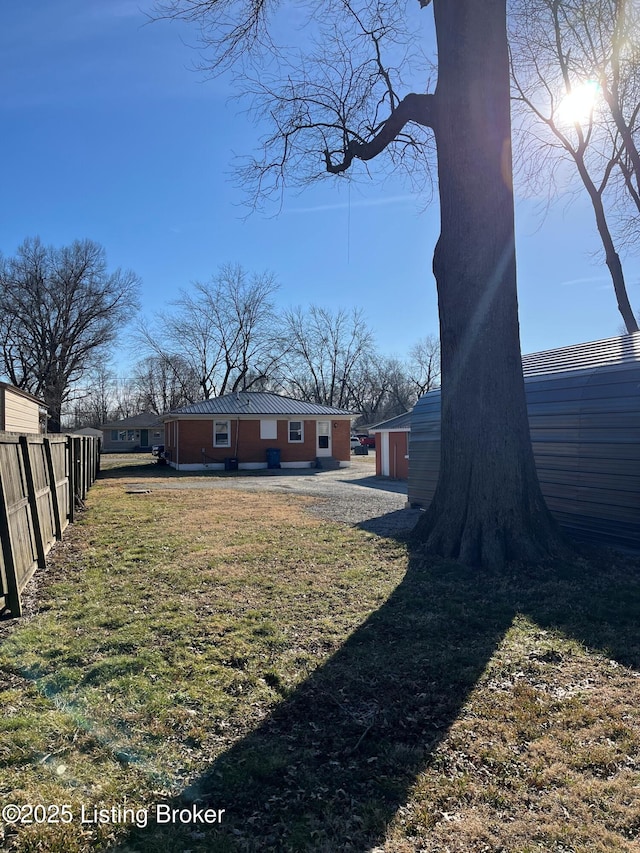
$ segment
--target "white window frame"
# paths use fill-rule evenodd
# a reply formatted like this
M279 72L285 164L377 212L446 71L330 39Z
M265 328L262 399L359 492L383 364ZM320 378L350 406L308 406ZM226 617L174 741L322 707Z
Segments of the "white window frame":
M277 440L277 421L273 419L260 419L260 440L268 440L272 441Z
M289 443L304 443L304 420L298 420L294 421L292 420L288 422L288 439ZM292 438L292 432L300 433L300 438ZM298 424L300 425L299 429L292 430L292 424Z
M320 450L330 450L331 446L331 421L322 421L318 420L316 423L317 449ZM321 447L320 438L326 438L326 447ZM321 431L320 425L326 425L326 431Z
M213 425L213 446L216 448L231 447L231 421L227 419L220 419L218 420L214 420ZM227 439L226 443L218 442L217 437L222 431L218 432L216 428L218 424L226 424L226 429Z

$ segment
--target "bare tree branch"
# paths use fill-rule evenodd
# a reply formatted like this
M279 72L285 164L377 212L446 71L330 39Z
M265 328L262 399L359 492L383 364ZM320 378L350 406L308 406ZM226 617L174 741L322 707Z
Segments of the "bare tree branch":
M426 94L422 95L409 93L397 106L379 131L370 141L366 142L351 140L347 143L343 160L339 163L333 163L329 150L325 149L324 154L327 171L333 174L338 174L347 170L355 158L365 161L372 159L380 154L392 143L397 141L399 135L410 121L422 126L432 128L435 120L434 109L434 96Z
M104 248L89 240L78 241L60 249L45 246L37 238L26 240L19 248L15 256L0 263L0 294L3 308L0 317L0 340L2 368L12 383L44 399L50 411L50 430L59 430L62 408L73 384L105 358L122 325L137 307L139 279L133 272L117 270L109 273Z

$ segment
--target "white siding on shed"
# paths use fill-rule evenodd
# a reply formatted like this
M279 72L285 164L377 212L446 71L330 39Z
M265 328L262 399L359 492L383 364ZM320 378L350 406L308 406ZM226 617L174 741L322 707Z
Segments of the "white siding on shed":
M1 427L4 431L28 434L36 434L40 432L39 409L39 404L36 400L26 396L9 387L3 387L0 391L3 397L3 404L1 408L2 420Z

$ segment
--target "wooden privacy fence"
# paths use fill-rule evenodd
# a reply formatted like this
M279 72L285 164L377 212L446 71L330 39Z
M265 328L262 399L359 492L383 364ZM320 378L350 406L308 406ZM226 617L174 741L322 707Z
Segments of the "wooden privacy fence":
M83 501L99 470L100 439L89 436L57 435L46 436L0 433L0 609L6 608L16 617L22 615L21 594L36 569L44 567L46 555L54 542L61 539L64 529L74 518L76 506Z

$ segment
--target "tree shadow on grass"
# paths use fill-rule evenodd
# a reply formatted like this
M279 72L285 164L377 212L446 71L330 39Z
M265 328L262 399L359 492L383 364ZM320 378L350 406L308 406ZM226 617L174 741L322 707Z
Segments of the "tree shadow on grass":
M103 463L98 476L98 480L111 479L125 479L133 477L140 478L164 478L174 476L178 476L178 472L170 466L158 464L156 460L151 460L147 459L134 459L128 460L124 463L109 466Z
M387 601L352 634L342 648L284 700L260 726L218 758L172 805L177 808L196 803L226 810L222 823L215 826L169 824L132 830L122 850L139 851L353 851L364 853L383 840L387 824L407 801L410 788L451 726L518 612L548 628L566 633L630 666L640 666L640 562L624 560L618 569L615 556L602 555L592 566L585 561L533 570L489 573L426 558L414 550L406 576Z

